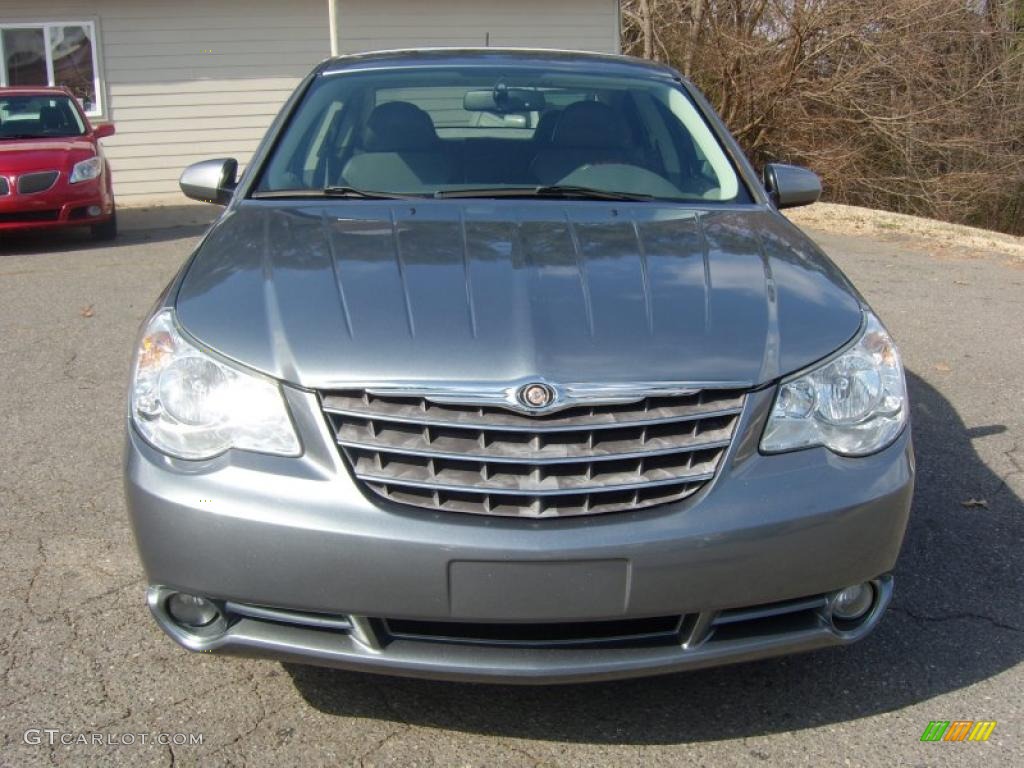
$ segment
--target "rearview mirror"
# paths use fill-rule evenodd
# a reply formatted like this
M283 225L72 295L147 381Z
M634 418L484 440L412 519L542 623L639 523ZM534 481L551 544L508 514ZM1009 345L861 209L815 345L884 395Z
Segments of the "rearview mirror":
M188 166L180 176L179 183L182 192L189 198L204 202L220 205L227 205L230 201L237 183L238 160L228 158L205 160Z
M105 123L94 126L93 131L94 137L98 139L106 138L115 134L115 126L111 123Z
M543 111L546 101L543 92L529 89L510 88L500 85L492 89L467 91L464 97L463 106L466 111L475 112L491 112L500 114L514 112L536 112Z
M774 204L780 209L811 204L820 198L822 191L820 179L814 172L802 167L785 164L767 164L764 169L764 184Z

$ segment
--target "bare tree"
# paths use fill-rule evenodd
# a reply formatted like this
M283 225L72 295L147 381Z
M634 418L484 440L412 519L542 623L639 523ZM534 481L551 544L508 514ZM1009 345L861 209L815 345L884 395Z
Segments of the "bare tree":
M972 223L1024 234L1024 0L657 0L625 2L624 44L629 51L674 63L706 92L756 164L778 159L808 164L822 175L830 199Z

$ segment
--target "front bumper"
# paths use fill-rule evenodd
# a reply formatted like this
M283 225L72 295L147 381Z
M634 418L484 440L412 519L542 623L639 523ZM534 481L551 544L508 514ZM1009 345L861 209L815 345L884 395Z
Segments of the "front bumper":
M884 576L872 581L877 598L869 614L848 630L838 629L829 619L826 600L791 601L768 609L798 609L792 613L769 614L769 619L795 618L800 620L759 629L728 633L721 631L734 625L717 623L718 612L703 612L684 624L676 642L653 646L508 647L390 636L363 617L346 617L337 623L348 624L347 628L312 626L275 617L269 620L239 615L209 635L185 630L166 612L167 589L151 586L147 595L150 608L160 627L183 647L195 652L214 652L409 677L512 684L544 684L588 682L662 674L754 660L855 642L870 633L880 620L892 597L892 577ZM728 618L744 614L736 624L752 625L766 620L754 609L733 612Z
M653 674L847 643L866 635L879 621L891 595L890 571L899 552L909 510L915 471L909 429L888 449L869 457L848 460L820 448L769 457L757 453L757 442L775 391L752 393L718 477L698 494L682 502L636 512L558 520L486 518L403 507L368 497L356 486L333 443L314 394L286 391L306 452L300 460L232 452L207 462L180 462L154 451L129 426L125 461L127 500L139 549L151 585L149 602L159 624L184 647L423 677L514 682L565 682ZM686 618L677 644L632 647L506 647L391 637L372 630L375 621L402 620L491 623L601 621L678 615ZM853 627L837 628L819 598L811 599L800 623L781 623L747 635L712 631L716 617L796 601L874 579L876 599L870 614ZM283 612L345 618L349 630L241 615L213 636L183 630L167 615L162 596L175 589L242 606L268 606Z
M42 193L15 195L13 179L10 183L11 192L0 197L0 231L31 230L95 225L109 220L114 210L113 198L106 186L105 177L72 185L66 181L66 174L62 173L54 187ZM100 209L100 213L94 216L89 214L89 209L94 206Z

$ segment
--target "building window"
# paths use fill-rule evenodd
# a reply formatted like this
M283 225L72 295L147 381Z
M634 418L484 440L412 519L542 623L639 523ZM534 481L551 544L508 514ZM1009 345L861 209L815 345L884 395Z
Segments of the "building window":
M97 117L103 114L97 50L96 24L91 21L70 21L64 22L16 23L0 23L0 86L66 86L72 91L89 117Z

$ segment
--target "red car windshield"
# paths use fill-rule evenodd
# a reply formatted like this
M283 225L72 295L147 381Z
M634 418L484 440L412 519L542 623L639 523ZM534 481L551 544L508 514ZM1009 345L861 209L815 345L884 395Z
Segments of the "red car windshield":
M69 97L61 95L0 94L0 140L30 138L69 137L85 135L86 130L85 124L78 110Z

